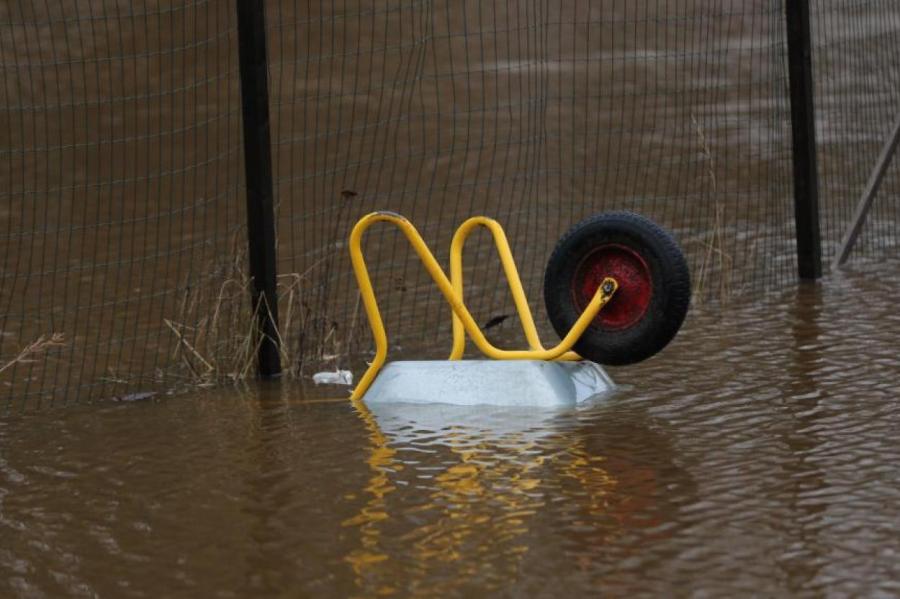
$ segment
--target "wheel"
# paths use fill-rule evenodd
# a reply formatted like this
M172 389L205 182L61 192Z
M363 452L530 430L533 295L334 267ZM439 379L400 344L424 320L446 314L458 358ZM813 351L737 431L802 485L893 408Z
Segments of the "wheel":
M682 325L689 306L691 290L690 276L684 255L670 234L645 217L630 212L616 212L597 215L577 224L562 237L550 257L545 274L544 287L545 304L551 324L560 337L565 336L592 298L599 284L608 276L615 278L619 286L614 295L574 346L574 350L586 359L605 365L626 365L645 360L662 350L674 337Z

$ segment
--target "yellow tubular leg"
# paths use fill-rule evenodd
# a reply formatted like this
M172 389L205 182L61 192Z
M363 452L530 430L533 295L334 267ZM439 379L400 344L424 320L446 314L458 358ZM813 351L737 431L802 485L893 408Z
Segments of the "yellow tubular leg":
M538 334L533 318L505 232L499 223L493 219L482 216L476 216L467 220L457 229L452 240L450 254L450 276L454 291L463 299L463 279L462 254L466 240L477 227L481 226L489 230L492 235L529 348L533 350L544 350ZM449 359L457 360L462 358L465 347L465 335L462 320L453 312L452 319L453 345ZM558 359L569 360L577 360L581 357L575 352L567 352Z
M607 277L600 285L591 301L566 335L555 347L548 349L516 350L500 350L489 343L463 302L462 298L444 272L413 225L399 214L388 212L375 212L367 215L358 221L351 232L349 246L352 264L375 341L376 355L351 395L354 400L362 397L385 362L387 354L387 337L361 247L362 234L376 222L389 222L400 228L461 323L465 331L484 354L493 359L518 359L551 360L557 359L570 350L601 309L611 298L618 286L614 279ZM515 268L510 255L510 264Z

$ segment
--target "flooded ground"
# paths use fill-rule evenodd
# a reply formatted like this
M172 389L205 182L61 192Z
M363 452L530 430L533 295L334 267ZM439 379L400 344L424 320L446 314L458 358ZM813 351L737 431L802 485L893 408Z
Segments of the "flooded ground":
M295 375L310 364L358 368L370 346L343 244L354 218L378 208L409 214L443 259L453 227L475 212L497 217L506 228L533 301L551 248L561 232L588 214L606 209L637 209L672 229L691 261L697 295L732 303L697 306L671 349L649 363L611 372L623 387L612 396L573 412L475 411L372 413L339 397L346 391L273 386L168 395L159 390L253 374L242 345L248 336L243 175L234 4L149 2L128 8L124 2L0 5L0 127L8 133L0 151L0 353L6 359L42 335L63 334L66 344L8 370L0 384L0 596L472 595L487 591L526 596L609 595L900 595L900 408L897 403L900 267L873 263L792 292L795 270L783 3L691 0L663 3L407 2L384 8L368 1L316 6L282 0L267 3L275 189L278 209L282 333ZM875 3L815 2L814 33L824 251L831 256L895 114L900 9ZM448 313L399 237L377 233L368 247L392 339L406 356L443 355ZM467 253L467 300L481 323L509 312L488 238L481 237ZM898 170L891 169L854 258L896 258ZM490 333L518 345L510 320Z
M0 420L0 595L18 597L73 595L123 596L374 595L470 595L491 590L517 596L672 594L717 595L886 596L900 594L900 411L897 296L900 285L898 265L873 264L795 291L741 300L722 313L694 311L683 332L665 353L646 364L612 371L622 389L592 407L557 413L465 412L442 422L429 412L410 412L406 426L317 391L273 387L49 410Z

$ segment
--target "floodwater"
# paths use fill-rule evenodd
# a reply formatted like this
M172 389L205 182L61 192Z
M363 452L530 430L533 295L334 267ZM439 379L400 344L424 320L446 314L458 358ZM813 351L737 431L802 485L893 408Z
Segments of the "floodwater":
M663 354L641 365L611 371L622 389L588 407L569 412L545 413L469 409L441 419L428 410L399 410L400 418L371 413L327 391L276 386L48 410L0 420L0 597L109 596L389 595L470 596L483 592L519 596L635 595L884 596L900 594L900 361L898 357L900 269L874 263L786 293L744 298L720 311L694 310L683 332Z

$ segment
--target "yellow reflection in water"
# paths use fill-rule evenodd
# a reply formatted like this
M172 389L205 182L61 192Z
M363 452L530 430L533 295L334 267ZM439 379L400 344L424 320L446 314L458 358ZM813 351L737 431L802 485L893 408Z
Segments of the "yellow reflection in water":
M367 574L375 565L388 559L388 555L381 550L379 523L388 518L385 496L397 489L391 483L387 472L399 470L402 466L394 462L396 451L388 446L387 439L379 428L371 412L360 401L353 401L354 405L361 417L369 434L370 448L367 462L373 474L364 490L369 498L358 514L342 523L344 527L356 527L360 532L360 547L356 549L346 556L345 560L349 562L355 573L357 586L363 587ZM383 585L371 590L380 595L392 594L395 590L391 585Z
M459 429L446 434L439 445L455 458L451 464L446 458L430 461L420 470L414 464L404 488L395 497L395 514L390 513L386 497L399 488L390 478L404 468L372 413L359 402L356 407L368 431L370 445L367 461L372 474L365 489L367 498L359 513L342 524L360 530L360 546L346 556L354 571L361 594L434 593L460 587L477 576L483 589L514 579L521 568L521 560L529 552L529 529L533 520L550 498L561 491L560 479L578 481L578 511L590 518L609 508L607 498L617 482L603 467L603 458L590 455L577 434L542 435L538 444L533 434L511 431L487 442L473 438L478 432ZM413 497L417 505L400 508L404 493L428 493L427 497ZM393 558L385 544L401 547ZM547 476L557 479L548 492ZM431 458L442 457L426 453Z

